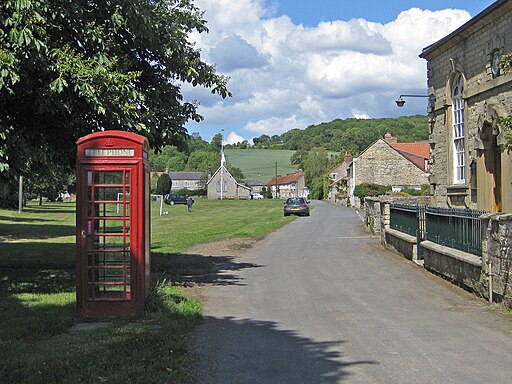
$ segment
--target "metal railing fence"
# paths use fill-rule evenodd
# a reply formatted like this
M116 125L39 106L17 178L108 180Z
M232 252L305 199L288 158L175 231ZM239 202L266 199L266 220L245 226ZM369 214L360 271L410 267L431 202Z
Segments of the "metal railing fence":
M480 256L482 255L482 244L481 223L480 216L487 212L478 210L429 207L426 207L425 217L426 219L426 228L425 239L460 250Z
M480 216L487 212L478 210L466 209L438 208L436 207L402 204L390 204L390 227L397 230L418 238L418 245L421 240L429 240L433 242L480 256L482 255L482 241ZM418 256L421 256L421 249L418 247Z
M402 204L392 203L394 204L390 204L390 228L406 233L413 236L417 236L418 230L422 235L421 230L421 224L419 218L420 206L416 205Z

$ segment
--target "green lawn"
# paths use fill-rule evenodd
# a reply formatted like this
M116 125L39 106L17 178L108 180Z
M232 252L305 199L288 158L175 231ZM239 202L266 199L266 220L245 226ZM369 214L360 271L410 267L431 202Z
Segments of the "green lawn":
M259 179L264 183L268 183L272 177L275 177L276 171L276 161L278 166L278 174L285 175L296 171L298 168L290 163L290 159L295 151L291 150L252 149L229 149L225 151L226 157L230 164L241 169L246 179Z
M128 326L124 320L116 320L107 328L85 332L71 332L70 328L79 321L75 314L75 250L75 205L70 203L47 203L43 206L31 205L21 213L0 209L0 362L0 383L177 383L190 382L189 372L193 368L187 358L188 334L201 319L200 303L184 296L165 273L172 259L192 245L227 238L260 236L271 232L293 219L282 216L282 201L267 200L251 201L213 201L197 199L190 214L184 205L166 206L169 215L158 216L158 203L152 205L152 244L153 286L144 318Z

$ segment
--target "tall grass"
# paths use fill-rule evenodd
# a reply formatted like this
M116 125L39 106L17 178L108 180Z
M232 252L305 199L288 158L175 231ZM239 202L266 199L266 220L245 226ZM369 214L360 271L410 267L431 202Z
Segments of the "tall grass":
M80 321L75 314L75 205L70 203L57 203L40 206L30 205L22 212L0 210L0 383L188 383L192 380L189 369L190 363L187 353L188 334L201 319L200 303L187 297L162 273L153 273L153 287L147 302L147 311L143 318L131 321L119 320L110 323L108 327L84 332L73 332L71 327ZM282 216L282 201L218 201L198 200L193 207L193 212L188 213L185 205L165 206L169 214L165 216L158 216L158 203L152 206L152 248L155 267L192 245L231 237L251 237L265 235L291 220Z

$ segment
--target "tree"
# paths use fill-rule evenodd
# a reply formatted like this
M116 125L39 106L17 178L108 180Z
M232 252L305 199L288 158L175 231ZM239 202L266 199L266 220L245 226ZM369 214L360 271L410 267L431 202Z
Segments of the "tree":
M204 140L201 137L199 133L196 132L192 133L192 134L187 141L186 146L187 147L186 152L189 156L192 152L202 150L207 150L208 148L208 143Z
M323 148L315 148L306 154L303 158L301 164L304 170L305 174L305 182L307 186L311 185L314 179L320 178L328 171L329 165L329 160L327 151Z
M3 179L12 179L21 174L26 176L34 166L56 163L72 167L76 157L75 141L83 135L102 130L119 129L138 133L147 137L152 148L158 150L165 145L182 145L186 137L185 123L190 120L200 121L196 103L183 100L181 85L186 83L207 88L222 97L230 96L227 86L227 78L216 74L214 66L201 60L200 53L189 40L189 33L208 31L200 10L189 0L120 0L116 1L94 0L5 0L0 3L0 172Z
M209 150L213 152L220 152L222 147L222 143L223 139L222 134L221 135L220 133L213 136L209 145Z
M166 169L170 170L168 172L184 171L185 167L185 156L183 153L179 152L176 156L172 156L167 162L166 165Z
M45 172L35 172L25 179L24 184L24 195L26 196L39 197L39 205L42 205L43 197L45 197L50 201L55 201L61 192L73 192L76 183L75 174L66 168L55 165L49 165Z
M228 166L227 167L231 175L239 182L240 182L245 179L245 177L242 171L239 167L232 166L228 164Z
M161 195L165 195L170 193L172 185L172 181L168 173L164 173L158 178L157 182L156 191L155 189L155 194Z
M220 164L220 157L219 153L215 152L207 151L196 151L191 154L189 158L186 166L187 170L202 171L206 172L209 168L213 170L216 170Z

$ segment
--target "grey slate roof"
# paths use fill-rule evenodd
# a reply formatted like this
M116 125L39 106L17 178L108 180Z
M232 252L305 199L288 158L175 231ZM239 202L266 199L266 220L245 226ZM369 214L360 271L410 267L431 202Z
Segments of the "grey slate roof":
M204 174L203 172L191 171L185 171L181 172L170 172L168 173L172 181L173 180L197 180L199 181Z

